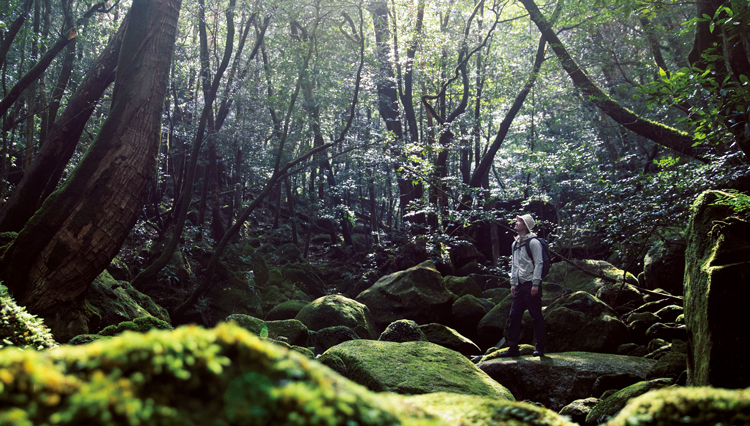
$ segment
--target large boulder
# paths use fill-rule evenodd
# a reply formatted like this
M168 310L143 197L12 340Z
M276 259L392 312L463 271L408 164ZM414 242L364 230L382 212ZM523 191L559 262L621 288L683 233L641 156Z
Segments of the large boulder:
M355 299L369 308L380 327L384 327L394 321L402 319L409 319L421 324L437 322L443 324L450 314L451 307L456 298L454 294L446 289L444 280L431 261L426 261L414 267L382 277L373 286L359 294Z
M660 241L654 244L648 251L644 259L643 275L641 280L644 287L648 289L652 289L661 288L675 295L683 295L683 283L686 261L685 257L686 247L686 242L682 239L678 238L674 238L667 241Z
M295 318L303 323L311 330L317 331L327 327L340 326L346 326L352 329L360 338L371 339L377 339L379 335L375 320L367 306L356 301L340 295L329 295L317 299L302 308Z
M582 352L551 353L543 357L523 356L515 358L499 358L479 363L477 366L491 377L510 390L517 400L529 400L541 403L545 406L556 411L575 400L589 397L593 392L594 385L598 377L605 375L637 376L644 380L647 372L655 361L640 357Z
M398 395L376 394L338 375L326 367L280 346L262 341L240 327L223 324L212 330L191 326L181 327L173 331L152 331L146 334L129 333L81 346L64 346L43 352L8 349L0 351L0 378L3 384L0 424L113 425L331 425L358 424L375 426L400 424L409 425L438 426L448 424L424 409Z
M420 328L426 337L428 341L445 347L467 356L477 355L481 353L480 348L472 341L459 333L455 330L442 324L433 323L420 326Z
M545 282L556 283L561 285L567 289L573 291L585 291L593 295L597 294L599 288L612 281L608 281L598 277L590 275L579 268L582 268L597 275L602 275L616 282L622 281L624 271L605 261L599 260L580 260L576 262L578 267L572 265L566 262L559 262L551 264L549 275L545 278ZM633 274L627 273L625 281L630 284L638 285L637 279Z
M587 292L580 291L562 297L545 308L544 313L545 322L547 327L547 339L546 352L583 351L605 353L617 353L618 346L631 342L630 330L618 317L615 311L598 299ZM525 338L530 341L531 335ZM523 334L520 341L524 342Z
M733 390L705 387L670 387L651 391L629 401L627 405L606 425L613 426L676 425L681 424L709 425L745 425L750 423L750 389Z
M515 400L509 391L483 372L464 356L456 352L429 342L392 342L361 340L353 340L342 343L327 350L322 357L335 357L342 360L346 368L346 377L374 391L381 392L393 392L401 394L420 394L436 392L448 392L471 395L481 395L510 400Z
M731 193L707 192L698 197L693 206L694 215L690 222L684 281L685 296L684 305L685 320L689 334L688 365L688 385L729 388L744 388L750 386L750 333L744 332L750 324L750 318L747 314L747 302L750 298L750 223L735 217L730 207L714 204L722 197L733 197Z

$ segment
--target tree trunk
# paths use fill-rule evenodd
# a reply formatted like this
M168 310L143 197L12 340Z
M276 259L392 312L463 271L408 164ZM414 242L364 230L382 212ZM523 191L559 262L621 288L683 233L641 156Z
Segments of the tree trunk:
M70 99L66 108L57 120L51 126L48 138L43 141L39 152L9 199L0 209L0 232L20 231L44 199L44 194L51 193L57 185L65 167L75 151L79 139L91 114L95 108L96 102L114 80L116 67L125 30L130 15L127 14L117 32L94 63L84 79Z
M44 317L58 339L63 340L88 331L84 296L90 282L105 269L117 252L136 219L144 189L154 175L160 138L161 121L169 67L175 41L180 0L134 0L130 12L131 18L123 40L110 115L93 143L64 186L50 196L13 241L0 262L0 274L16 299L32 313Z

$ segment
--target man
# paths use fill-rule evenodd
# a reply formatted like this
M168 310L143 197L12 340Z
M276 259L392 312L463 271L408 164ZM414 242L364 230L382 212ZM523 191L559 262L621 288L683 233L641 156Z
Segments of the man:
M546 337L544 320L542 314L542 290L541 283L543 264L543 249L541 243L531 231L536 223L530 214L516 217L515 230L518 234L512 246L511 288L512 302L509 319L509 327L507 339L510 349L499 356L506 357L515 357L520 355L518 345L521 324L524 311L528 309L533 321L533 325L536 342L534 356L543 356ZM531 258L526 248L526 244L530 248Z

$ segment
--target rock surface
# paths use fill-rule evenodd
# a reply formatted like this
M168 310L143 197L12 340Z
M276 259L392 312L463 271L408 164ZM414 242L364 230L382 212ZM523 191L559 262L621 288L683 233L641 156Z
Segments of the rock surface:
M731 209L727 206L713 205L719 195L727 193L708 192L701 195L694 203L694 215L690 222L684 284L685 288L684 313L689 337L688 362L688 385L730 388L744 388L750 386L750 333L745 332L750 322L747 312L747 302L750 298L750 223L733 217Z
M539 402L551 409L558 410L575 400L586 398L592 395L595 382L598 377L605 375L633 375L645 380L645 375L655 361L639 357L631 357L620 355L587 353L583 352L551 353L544 357L523 356L515 358L496 359L479 363L477 366L498 382L509 389L517 400L531 400Z

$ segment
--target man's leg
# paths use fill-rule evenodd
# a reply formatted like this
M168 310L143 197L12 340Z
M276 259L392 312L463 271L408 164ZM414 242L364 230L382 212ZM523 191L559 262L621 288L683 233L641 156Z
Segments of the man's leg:
M525 301L530 315L532 318L534 333L536 340L536 349L534 352L534 356L542 356L544 353L544 348L546 341L546 330L542 310L542 289L540 284L539 290L536 296L533 296L529 293Z
M507 341L510 349L506 352L507 356L519 356L519 351L518 346L520 335L520 331L523 314L527 307L526 304L526 297L530 289L530 282L528 286L521 282L516 288L516 292L512 299L512 303L509 318L508 332Z

